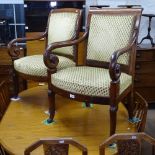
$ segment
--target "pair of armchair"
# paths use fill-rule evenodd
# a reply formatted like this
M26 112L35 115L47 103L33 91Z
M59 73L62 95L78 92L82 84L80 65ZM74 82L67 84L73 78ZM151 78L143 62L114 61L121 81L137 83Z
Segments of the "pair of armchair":
M136 44L142 9L137 9L109 8L107 9L94 9L90 10L88 16L86 30L82 37L77 39L77 33L79 30L75 26L70 36L71 37L65 37L61 30L64 25L70 21L70 24L74 22L74 26L78 24L79 20L72 21L73 17L69 16L69 21L65 19L64 15L61 16L61 20L57 20L59 16L55 16L55 20L52 18L53 12L49 17L48 27L44 35L48 38L47 46L42 60L42 55L40 61L44 61L46 67L45 76L48 83L49 107L49 119L46 121L49 123L53 122L55 111L55 93L71 99L88 103L93 102L94 104L109 105L110 107L110 135L114 134L116 129L117 111L119 102L124 101L125 97L127 99L125 103L129 114L129 118L132 119L133 115L132 104L133 104L134 80L134 71L136 55ZM78 66L77 63L69 66L69 62L66 62L67 66L59 69L62 63L62 60L60 56L65 55L68 59L77 57L78 53L77 48L79 43L84 41L86 42L85 52L83 53L85 60L85 64L82 66ZM14 63L15 73L19 73L21 76L21 72L16 65L16 61L20 61L19 66L23 63L24 57L23 59L15 60ZM10 53L14 51L12 47L15 42L21 39L12 41L9 45ZM56 38L62 35L63 39L52 39L52 37ZM65 27L64 32L69 31L70 27ZM58 27L50 26L52 23L60 26ZM32 61L35 67L36 62ZM77 16L75 17L80 17L80 12ZM35 73L37 69L35 68L33 72ZM56 31L56 35L52 34ZM31 62L30 58L27 62ZM42 68L39 65L38 68Z

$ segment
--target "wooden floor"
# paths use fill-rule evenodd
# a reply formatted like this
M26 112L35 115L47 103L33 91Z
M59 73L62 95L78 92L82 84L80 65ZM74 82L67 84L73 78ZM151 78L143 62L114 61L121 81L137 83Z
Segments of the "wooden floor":
M22 155L25 148L40 138L55 137L71 137L83 144L87 146L90 155L98 155L99 153L98 149L100 143L106 139L109 135L109 106L101 105L96 105L92 108L83 108L82 103L76 102L63 98L60 96L56 96L56 107L55 124L46 125L42 122L48 118L47 114L44 113L48 109L47 90L47 86L39 86L27 90L20 93L21 99L20 101L12 101L0 124L0 137L1 141L6 147L17 155ZM131 132L135 130L133 125L127 122L128 117L127 113L125 109L121 103L119 106L117 122L117 133L127 132ZM74 148L72 155L79 154ZM116 151L113 149L108 149L108 153ZM40 152L35 154L40 155Z

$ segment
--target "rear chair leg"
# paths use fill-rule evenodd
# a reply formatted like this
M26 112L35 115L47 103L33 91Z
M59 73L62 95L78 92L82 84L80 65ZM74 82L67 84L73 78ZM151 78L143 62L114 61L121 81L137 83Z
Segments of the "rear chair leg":
M134 116L133 114L133 110L134 98L133 93L132 92L128 94L127 98L127 102L126 107L128 112L129 120L132 120Z
M50 114L48 119L47 122L50 123L54 122L54 119L53 121L55 114L55 93L54 93L50 90L48 90L48 94L49 106L49 114Z
M13 90L14 88L13 93L14 93L12 98L11 99L11 100L16 101L20 99L19 95L18 97L19 91L19 77L16 71L14 69L13 71L13 81L14 83Z

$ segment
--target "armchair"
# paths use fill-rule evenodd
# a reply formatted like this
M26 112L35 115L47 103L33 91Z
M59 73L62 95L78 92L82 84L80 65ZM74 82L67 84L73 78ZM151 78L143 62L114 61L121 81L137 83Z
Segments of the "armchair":
M73 40L77 38L79 34L81 17L81 10L77 9L69 8L65 8L67 9L55 9L50 12L48 19L47 27L46 30L43 35L34 37L35 38L18 38L13 40L9 42L8 46L8 50L9 54L11 57L13 65L14 73L13 71L14 89L14 100L18 99L19 88L18 83L18 76L22 77L23 79L36 81L41 82L47 82L47 69L43 61L43 54L20 57L20 53L22 52L23 48L19 46L18 46L17 42L18 43L37 40L44 38L46 39L45 48L54 42L69 40ZM77 45L72 45L74 46L59 48L53 51L58 57L59 59L59 65L57 66L57 70L58 70L69 67L74 66L77 64Z
M110 107L110 135L114 134L116 129L116 121L117 115L118 105L120 101L127 97L128 98L127 103L129 105L127 109L129 114L129 118L133 117L132 105L133 101L134 82L134 73L136 50L137 37L142 9L105 8L103 9L96 9L90 10L88 15L86 31L82 37L78 39L73 41L54 43L48 46L44 54L44 62L48 69L48 77L49 79L48 83L50 90L50 104L49 109L50 115L48 121L49 123L53 121L55 110L55 93L71 99L79 101L84 101L87 103L93 102L94 104L109 105ZM56 68L59 63L59 59L56 55L52 54L54 50L58 48L67 46L76 45L85 40L87 44L87 46L84 54L85 58L85 65L83 66L70 67L66 69L63 69L57 72Z

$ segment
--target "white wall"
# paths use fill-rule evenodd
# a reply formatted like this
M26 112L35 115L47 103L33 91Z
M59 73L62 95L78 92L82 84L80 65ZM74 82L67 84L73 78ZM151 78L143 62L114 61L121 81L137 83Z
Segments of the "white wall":
M110 5L110 7L117 7L119 5L136 4L140 5L144 8L143 13L148 14L155 14L155 0L86 0L86 9L87 11L85 12L88 12L88 9L90 5ZM138 39L140 42L141 38L142 38L147 35L148 22L148 18L146 17L142 17L141 22L140 30L139 35L139 39ZM152 38L153 36L154 43L155 41L155 17L153 19L152 17L151 33ZM146 40L142 43L146 44L150 44L151 43L147 40Z
M0 0L0 4L23 4L24 2L24 0Z

